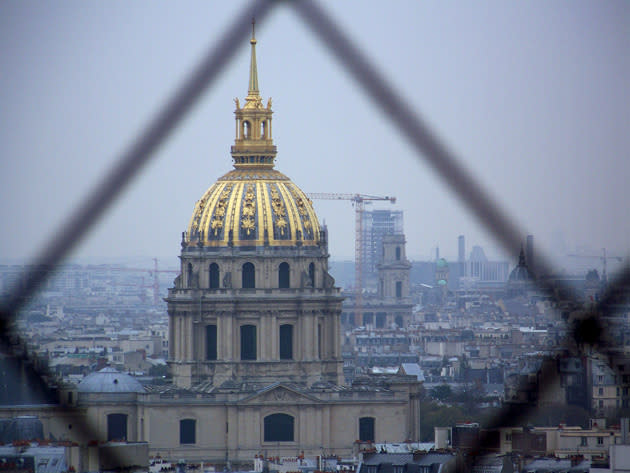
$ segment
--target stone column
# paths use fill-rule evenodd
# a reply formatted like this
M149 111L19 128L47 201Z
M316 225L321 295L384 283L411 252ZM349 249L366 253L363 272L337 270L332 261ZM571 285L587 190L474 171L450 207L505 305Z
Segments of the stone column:
M271 354L270 358L274 360L279 359L279 328L277 318L277 312L270 312L270 316L271 350Z
M269 323L267 312L263 311L258 313L259 324L259 328L257 331L257 353L258 351L257 360L268 361L268 353L269 351L268 346L270 342L268 335L268 321Z
M301 311L297 311L297 319L294 333L296 344L295 357L296 361L301 361L305 359L305 340L303 332L304 320L304 315Z
M174 359L175 355L174 350L176 345L175 334L175 316L169 316L169 324L168 329L169 333L168 340L169 345L168 348L169 359Z
M225 340L224 329L224 323L223 318L219 316L219 313L217 313L216 321L217 341L217 360L224 360L226 355L224 349Z
M177 335L178 341L176 350L178 351L176 355L178 360L183 360L183 354L182 349L184 341L184 324L183 322L184 316L181 315L177 317Z
M309 311L305 311L303 316L302 333L304 341L304 356L306 360L313 360L313 338L312 331L313 327L312 318L312 313L309 309Z
M193 359L193 347L194 343L193 332L193 323L192 316L188 316L186 319L186 332L187 330L185 349L186 347L186 360L189 361Z
M234 335L234 319L235 315L232 311L225 316L226 328L225 341L224 339L225 346L226 360L231 361L235 360L235 351L236 345Z

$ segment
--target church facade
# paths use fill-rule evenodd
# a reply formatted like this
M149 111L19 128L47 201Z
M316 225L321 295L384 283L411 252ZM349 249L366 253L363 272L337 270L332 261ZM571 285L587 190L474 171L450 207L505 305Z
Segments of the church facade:
M273 167L277 150L272 139L271 99L264 105L259 92L256 59L256 39L252 33L248 94L243 105L235 99L236 138L231 150L234 169L218 179L194 206L192 217L181 243L181 270L166 298L169 318L169 366L174 381L170 385L137 387L125 374L104 370L83 381L67 400L77 409L60 414L54 411L39 412L46 433L57 438L80 441L69 427L69 417L82 415L89 419L99 440L148 441L151 454L168 458L229 464L251 462L255 454L281 456L333 454L350 455L360 442L398 442L419 440L419 397L421 386L415 377L402 375L358 379L350 387L343 384L340 323L342 296L328 270L327 230L321 227L310 200L291 180ZM393 283L384 293L409 292ZM397 275L401 269L393 264L388 271ZM392 242L392 252L401 244Z

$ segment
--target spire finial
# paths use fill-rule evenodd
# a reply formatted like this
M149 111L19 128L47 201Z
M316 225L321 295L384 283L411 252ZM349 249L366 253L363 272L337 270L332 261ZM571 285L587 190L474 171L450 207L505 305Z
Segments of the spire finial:
M256 54L255 47L256 43L255 34L255 18L252 18L252 36L250 40L251 49L250 72L248 94L250 96L259 96L258 81L257 73Z
M519 255L519 261L518 265L521 266L526 266L525 253L524 254L523 244L521 244L521 247Z

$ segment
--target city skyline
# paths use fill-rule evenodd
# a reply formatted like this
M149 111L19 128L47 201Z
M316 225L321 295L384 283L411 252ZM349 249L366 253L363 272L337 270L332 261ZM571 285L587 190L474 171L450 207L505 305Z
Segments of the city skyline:
M463 164L519 223L547 252L570 251L579 246L628 253L630 237L625 185L630 177L630 168L623 156L629 144L626 78L630 69L627 55L629 6L622 3L579 2L568 9L560 5L506 5L490 2L483 5L406 5L398 11L383 10L376 4L324 4L351 37L460 158ZM119 4L106 9L95 4L38 5L26 2L1 5L3 64L1 126L4 149L0 216L5 223L2 258L31 259L93 186L210 45L216 41L243 4L224 6L191 3L174 10L161 3L149 8ZM468 249L479 243L490 256L500 255L489 236L427 167L312 34L288 8L277 8L257 29L261 94L274 99L274 133L278 151L277 167L306 192L334 192L396 195L398 204L382 208L404 211L410 259L431 258L435 246L455 261L458 234L466 234ZM149 165L74 253L73 258L129 257L140 254L174 259L195 203L215 179L232 168L228 150L233 141L233 98L246 93L247 50L243 46L217 82ZM328 224L332 260L354 259L354 209L346 202L313 202L321 222Z

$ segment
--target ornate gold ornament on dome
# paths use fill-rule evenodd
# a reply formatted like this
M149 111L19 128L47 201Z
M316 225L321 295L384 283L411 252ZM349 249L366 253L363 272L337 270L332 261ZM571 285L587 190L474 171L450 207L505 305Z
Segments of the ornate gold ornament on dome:
M196 205L185 236L185 246L200 248L206 247L251 246L318 246L320 242L320 226L311 201L287 176L274 169L274 162L277 151L272 139L272 101L270 97L265 108L259 91L257 74L255 24L252 22L251 52L248 91L243 107L235 97L236 136L231 151L234 169L218 179L204 194Z

